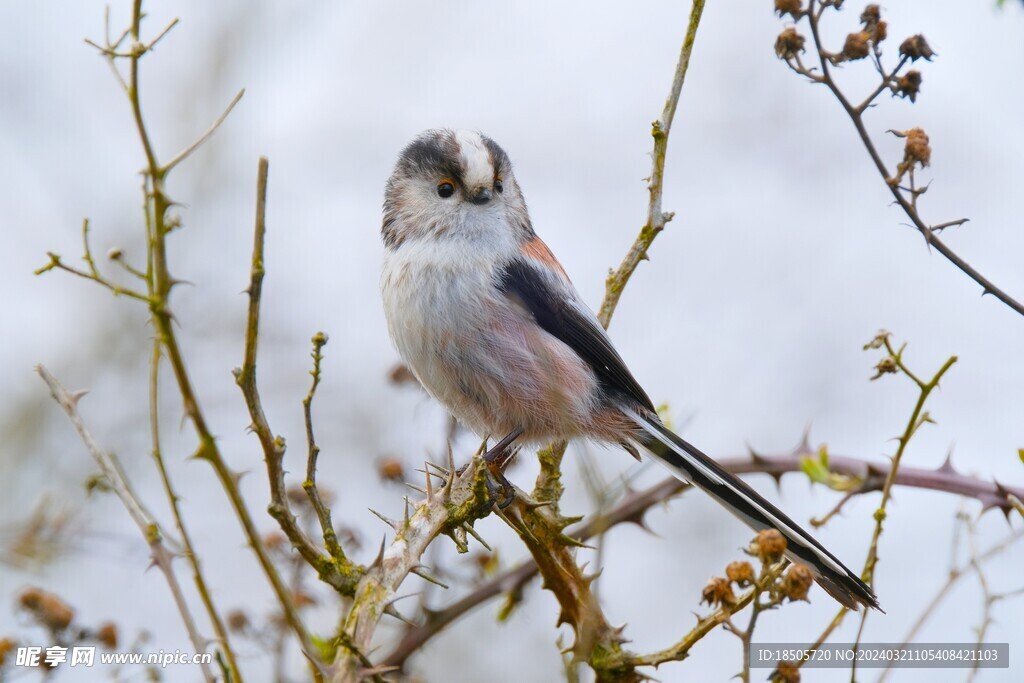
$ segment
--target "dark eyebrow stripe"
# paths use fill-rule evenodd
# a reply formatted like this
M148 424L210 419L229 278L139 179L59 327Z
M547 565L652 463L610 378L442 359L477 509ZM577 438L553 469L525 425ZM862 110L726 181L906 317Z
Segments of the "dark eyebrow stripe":
M502 148L494 141L487 136L481 135L483 141L488 150L490 160L496 176L502 173L506 173L510 171L510 164L508 156Z
M457 158L457 147L450 134L447 133L420 137L413 141L400 154L398 165L412 172L416 170L450 178L458 183L462 183L462 170Z

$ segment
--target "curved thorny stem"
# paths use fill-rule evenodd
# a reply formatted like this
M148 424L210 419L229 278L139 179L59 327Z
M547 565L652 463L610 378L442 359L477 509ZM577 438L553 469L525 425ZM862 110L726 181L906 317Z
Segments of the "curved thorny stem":
M927 135L918 127L897 134L907 138L904 159L898 164L896 175L890 172L864 122L864 115L884 91L915 101L920 89L921 75L916 69L901 73L904 67L921 59L930 61L934 54L922 35L917 35L907 39L900 45L900 58L892 70L887 71L882 64L879 44L885 40L888 30L886 22L881 20L879 6L870 4L861 16L862 30L848 35L842 51L835 53L827 51L821 36L820 22L827 11L842 4L829 0L808 0L804 7L799 0L793 0L786 9L778 9L781 15L790 14L797 24L806 19L818 65L812 68L805 65L800 56L805 50L806 39L793 26L783 31L776 43L776 52L792 70L817 84L823 84L831 92L851 121L865 149L895 200L927 243L983 289L983 294L990 294L1018 313L1024 316L1024 304L999 287L960 256L941 239L939 233L946 228L965 224L966 218L930 224L919 215L917 200L929 188L913 186L912 172L915 165L922 167L929 165L931 151ZM832 69L836 65L863 59L871 56L880 76L880 83L861 101L855 104L836 82ZM911 186L901 185L902 178L910 175Z

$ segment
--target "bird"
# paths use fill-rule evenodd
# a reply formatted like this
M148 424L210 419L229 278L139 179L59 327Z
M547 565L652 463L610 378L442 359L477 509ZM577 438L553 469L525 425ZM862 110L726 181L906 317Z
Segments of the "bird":
M788 559L808 566L819 585L844 607L855 610L861 605L881 609L873 590L818 541L746 483L669 429L660 419L651 399L630 371L602 325L578 293L561 264L535 231L508 155L494 140L474 130L430 129L417 136L401 152L385 186L381 234L384 246L381 291L389 333L400 356L425 390L467 428L485 438L501 438L484 458L502 464L517 447L579 438L622 447L636 457L641 449L680 479L698 487L756 531L775 529L786 537Z

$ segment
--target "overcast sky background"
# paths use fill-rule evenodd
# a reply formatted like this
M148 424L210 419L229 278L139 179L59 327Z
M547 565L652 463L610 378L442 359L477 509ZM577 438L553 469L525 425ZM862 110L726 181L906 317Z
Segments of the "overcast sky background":
M249 3L193 1L150 5L148 37L176 16L183 21L143 63L144 112L161 158L168 159L205 129L242 86L247 94L222 130L169 180L185 227L170 238L173 275L193 283L175 290L173 306L200 400L232 466L254 473L243 480L244 495L269 532L261 457L230 372L241 360L257 156L271 158L260 380L272 427L291 441L290 469L302 468L301 400L307 390L308 339L318 329L331 335L316 411L322 482L336 493L335 519L362 532L361 562L371 560L383 528L365 509L400 515L402 488L379 483L375 463L389 453L414 466L443 446L445 414L421 393L386 383L396 356L387 337L378 291L382 189L398 150L421 129L442 126L480 129L503 145L513 160L535 224L592 306L599 304L608 267L618 264L645 218L650 122L660 114L690 12L686 2ZM1024 445L1024 319L981 291L909 230L839 107L823 89L802 82L773 56L774 37L784 26L764 3L707 3L670 143L663 203L677 214L629 285L610 330L618 348L656 402L666 402L688 438L715 455L787 451L811 423L811 441L838 453L878 459L891 454L917 394L904 377L868 382L879 354L860 350L880 327L909 342L905 361L928 377L953 353L960 358L928 405L938 424L921 429L905 456L907 466L938 466L951 448L959 469L1017 484L1024 480L1016 450ZM35 583L64 595L88 624L114 618L128 632L151 629L154 649L190 648L160 574L146 570L146 549L114 498L85 496L83 484L94 467L31 367L42 361L70 388L89 387L82 411L101 443L118 453L144 498L170 523L148 452L146 368L150 338L143 308L62 274L32 275L51 249L76 262L82 217L91 218L96 255L118 246L134 264L143 259L138 168L143 164L126 102L103 62L81 40L102 36L102 2L3 2L0 52L0 175L5 247L0 250L0 545L42 498L73 515L76 532L57 560L34 572L0 564L0 636L21 630L11 596ZM903 146L885 130L924 126L934 149L921 213L933 223L967 216L972 222L943 236L949 245L1018 299L1024 296L1022 205L1024 14L1019 3L889 1L889 62L903 37L921 31L941 57L926 65L918 104L883 97L867 122L891 168ZM703 583L739 554L751 534L705 497L689 494L648 516L657 538L629 526L608 534L600 591L611 622L624 624L637 652L666 647L691 627ZM496 603L485 605L429 645L410 665L428 681L552 681L560 678L555 600L532 584L523 607L506 624L495 624ZM899 640L945 579L958 500L950 495L897 490L881 542L877 591L887 614L870 616L865 641ZM179 429L178 398L164 382L164 448L220 606L264 614L273 606L266 586L208 466L185 458L195 447L190 427ZM819 539L855 569L863 565L878 495L858 497L819 533ZM739 670L740 642L723 631L706 639L686 662L661 667L660 681L724 680ZM812 601L768 614L759 625L759 640L812 641L834 613L835 605L817 588ZM977 581L965 579L920 637L926 641L973 641L982 613ZM801 522L829 510L838 495L791 474L777 491L766 476L749 480ZM997 603L988 640L1008 642L1017 661L1024 641L1019 602ZM996 593L1020 589L1024 551L1018 545L992 564L987 575ZM477 525L509 565L525 553L496 518ZM827 40L837 48L856 25L862 2L826 19ZM268 660L253 643L237 643L249 681L269 681ZM588 511L575 452L567 461L567 511ZM634 467L623 452L590 449L609 479ZM454 572L470 573L468 562L442 539L432 558ZM874 86L869 63L840 70L853 93ZM330 633L338 608L326 594L311 621L316 632ZM999 513L981 518L982 548L1009 532ZM1016 669L985 671L981 681L1020 680ZM526 487L535 470L528 455L512 477ZM113 3L112 26L126 25L129 2ZM894 681L935 680L927 671L902 671ZM852 641L857 620L849 619L833 640ZM834 672L817 671L804 680L847 680ZM455 595L430 594L432 605L446 605ZM176 670L170 680L193 680L191 671ZM465 458L473 440L456 444Z

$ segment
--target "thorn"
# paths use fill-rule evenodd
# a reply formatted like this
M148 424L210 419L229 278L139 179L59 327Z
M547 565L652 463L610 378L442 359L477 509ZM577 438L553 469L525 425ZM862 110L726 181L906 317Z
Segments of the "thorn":
M532 511L538 509L546 507L550 507L553 505L553 501L538 501L529 497L524 493L517 496L517 498L528 511Z
M434 463L428 461L426 464L429 468L432 468L438 472L434 475L442 479L446 479L450 472L451 471L441 466Z
M381 520L390 527L397 532L400 532L401 530L396 521L392 519L385 516L371 508L368 508L369 511Z
M422 488L408 482L405 482L405 486L420 493L425 495L427 494L426 490Z
M445 589L449 589L449 586L427 572L425 567L422 565L415 565L410 571L425 580L441 587Z
M390 603L384 607L384 614L392 617L412 627L419 626L415 622L400 613Z
M595 572L589 575L583 575L583 579L585 583L589 586L601 576L604 570L603 566ZM586 566L581 566L581 573L584 568Z
M944 474L956 475L958 474L952 464L952 459L953 449L950 448L941 466L937 468L936 472Z
M873 463L869 462L866 466L866 474L868 479L873 478L881 477L885 472Z
M399 671L402 667L391 665L381 665L360 670L358 680L363 680L367 677L374 677L393 672Z
M555 521L556 527L561 530L566 528L583 520L583 516L559 516Z
M403 530L408 529L410 524L410 520L409 509L411 505L411 501L409 500L408 496L404 496L404 511Z
M999 497L994 494L984 494L983 497L978 498L983 502L983 506L979 516L983 516L989 511L993 509L1000 509L1006 514L1008 510L1008 504L1006 500Z
M468 522L464 522L462 526L472 536L489 552L493 552L492 548L489 545L475 530Z
M421 471L424 473L426 482L426 494L428 498L433 497L432 480L432 474L428 468L427 462L425 460L424 465L424 469Z
M371 564L370 569L378 566L382 566L383 558L385 549L386 539L386 534L382 539L381 545L377 556Z
M411 593L394 597L386 602L386 605L390 606L398 602L409 598L423 596L425 592L421 591Z
M454 458L450 439L447 443L447 449L449 469L449 474L445 483L443 491L443 499L449 499L452 491L453 484L456 476L455 471Z
M810 435L812 427L812 424L809 420L806 425L797 448L796 454L805 453L809 453L813 452L810 442Z
M581 548L591 550L595 550L596 546L591 546L576 538L565 534L559 534L557 540L564 545L572 547Z
M68 392L68 401L73 407L77 407L78 402L89 392L88 388L79 390Z

